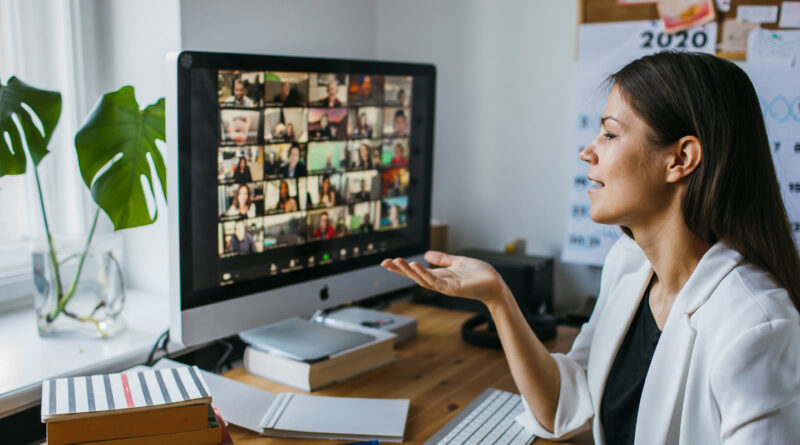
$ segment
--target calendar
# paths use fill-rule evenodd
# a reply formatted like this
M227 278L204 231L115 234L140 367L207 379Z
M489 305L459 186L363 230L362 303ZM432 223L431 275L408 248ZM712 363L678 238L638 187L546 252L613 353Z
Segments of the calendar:
M775 167L783 199L794 235L796 244L800 249L800 69L783 63L748 62L747 72L753 82L757 92L764 117Z

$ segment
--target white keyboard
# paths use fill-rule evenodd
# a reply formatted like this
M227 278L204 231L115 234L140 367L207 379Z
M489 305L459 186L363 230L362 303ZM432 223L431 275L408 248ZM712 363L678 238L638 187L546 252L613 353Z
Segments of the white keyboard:
M519 445L527 445L536 437L513 420L524 409L520 395L496 389L490 388L482 393L424 444L427 445L487 445L491 444L502 445L508 444Z

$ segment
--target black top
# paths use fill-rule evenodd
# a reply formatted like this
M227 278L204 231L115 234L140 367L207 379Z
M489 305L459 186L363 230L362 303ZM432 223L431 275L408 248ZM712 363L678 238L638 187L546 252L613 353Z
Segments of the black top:
M657 344L661 333L650 310L649 299L651 283L643 295L641 302L613 364L608 377L600 408L601 414L600 420L605 434L605 442L609 444L633 444L639 404L645 379Z

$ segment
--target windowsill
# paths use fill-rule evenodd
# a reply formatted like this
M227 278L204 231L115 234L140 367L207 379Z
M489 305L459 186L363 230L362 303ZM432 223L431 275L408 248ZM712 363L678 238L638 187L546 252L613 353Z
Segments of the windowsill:
M109 340L91 339L76 336L48 338L39 338L34 312L31 307L0 314L0 405L0 418L4 417L36 405L41 401L41 381L50 378L77 375L86 375L109 372L116 372L144 362L154 343L169 325L169 300L167 296L127 290L124 316L127 326L126 331Z

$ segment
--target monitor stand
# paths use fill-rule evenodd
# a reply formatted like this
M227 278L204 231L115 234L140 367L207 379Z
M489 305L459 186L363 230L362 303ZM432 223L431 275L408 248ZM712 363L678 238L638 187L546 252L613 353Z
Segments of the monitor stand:
M362 333L333 327L301 317L295 317L243 332L238 334L244 342L258 349L281 355L297 360L308 362L313 362L325 359L339 352L357 347L375 340L373 336Z

